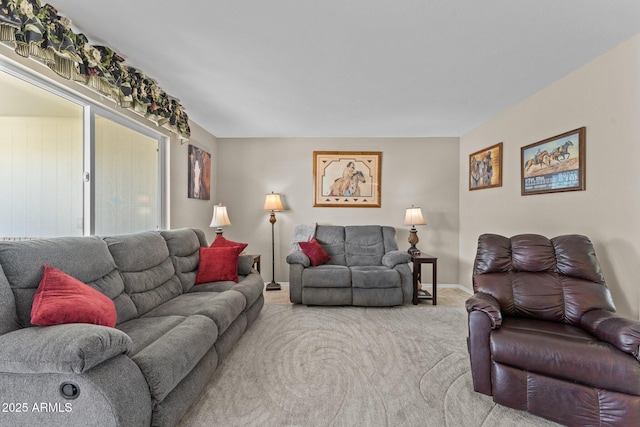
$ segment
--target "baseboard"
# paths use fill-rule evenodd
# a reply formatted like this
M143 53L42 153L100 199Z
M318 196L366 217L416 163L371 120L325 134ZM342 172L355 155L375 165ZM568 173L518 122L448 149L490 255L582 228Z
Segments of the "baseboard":
M466 287L459 284L437 284L438 288L451 288L458 289L462 291L471 295L473 295L473 291L470 289ZM428 287L430 285L428 284L424 284Z
M458 289L471 295L474 294L472 290L466 287L459 284L439 284L437 285L439 289L450 288ZM283 286L289 286L289 282L277 282L279 283ZM425 284L422 286L427 286L428 288L431 284ZM266 284L270 282L264 282L266 287Z

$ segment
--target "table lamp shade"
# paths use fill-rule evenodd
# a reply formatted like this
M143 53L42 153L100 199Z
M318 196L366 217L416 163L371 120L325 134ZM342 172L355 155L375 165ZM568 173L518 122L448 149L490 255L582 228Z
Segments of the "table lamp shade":
M426 225L426 222L421 211L421 208L412 206L411 208L407 208L404 221L404 225L412 225L410 226L419 225Z
M272 193L266 195L265 201L263 209L265 211L277 212L284 211L284 207L280 198L280 194L276 193Z
M210 227L220 227L228 225L232 225L228 216L226 206L219 205L214 205L213 211L213 215Z

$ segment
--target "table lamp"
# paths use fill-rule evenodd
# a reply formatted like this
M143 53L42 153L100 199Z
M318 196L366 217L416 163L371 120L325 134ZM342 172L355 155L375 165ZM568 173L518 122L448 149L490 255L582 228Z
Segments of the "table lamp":
M214 205L213 210L213 215L212 220L209 227L217 227L216 232L216 236L221 236L223 233L222 227L228 225L232 225L228 216L226 207L219 203L218 205Z
M411 246L408 250L408 253L413 255L420 252L416 245L419 241L417 233L416 225L426 225L426 222L421 211L421 207L414 207L412 204L411 208L407 208L404 221L404 225L411 225L410 233L408 241Z

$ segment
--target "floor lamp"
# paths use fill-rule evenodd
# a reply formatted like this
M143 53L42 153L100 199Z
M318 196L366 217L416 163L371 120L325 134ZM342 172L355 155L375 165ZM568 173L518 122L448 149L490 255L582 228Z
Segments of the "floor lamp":
M266 194L263 210L270 212L269 222L271 223L272 256L272 282L266 285L266 291L275 290L280 290L281 288L280 284L275 281L275 251L274 228L276 221L275 212L280 212L284 210L279 193Z

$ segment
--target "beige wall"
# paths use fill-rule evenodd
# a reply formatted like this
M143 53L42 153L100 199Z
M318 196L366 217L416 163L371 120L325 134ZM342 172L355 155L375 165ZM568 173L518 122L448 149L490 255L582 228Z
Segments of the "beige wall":
M285 261L294 227L301 223L340 224L382 224L396 227L400 250L408 249L408 227L403 225L405 209L411 205L421 206L428 225L419 227L419 249L439 257L438 282L445 284L458 284L458 165L459 151L457 138L419 138L415 139L361 138L220 139L218 141L218 200L227 206L232 225L225 228L224 234L227 238L249 243L248 252L262 254L262 274L266 281L271 281L271 227L268 213L262 211L265 195L272 191L281 193L288 211L277 213L275 227L276 281L288 282L288 266ZM313 208L313 155L314 151L382 151L382 208Z
M461 284L471 287L472 266L478 234L489 232L510 235L531 232L552 236L578 232L591 238L619 313L638 318L640 307L640 234L638 224L640 213L640 179L638 175L640 156L640 34L512 108L462 136L460 143L460 258L459 275ZM586 191L520 196L520 148L526 145L586 125ZM503 187L469 192L467 183L468 154L499 142L504 142L504 166Z
M217 182L216 175L219 162L216 138L194 123L190 121L191 137L187 143L181 143L178 137L172 134L169 149L169 167L170 197L169 203L170 209L169 228L173 229L185 227L198 228L204 231L210 243L215 237L215 232L209 227L212 217L213 206L217 196ZM187 198L188 182L188 147L189 143L211 154L212 158L211 187L211 197L209 201Z

